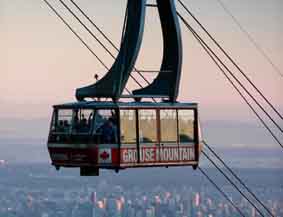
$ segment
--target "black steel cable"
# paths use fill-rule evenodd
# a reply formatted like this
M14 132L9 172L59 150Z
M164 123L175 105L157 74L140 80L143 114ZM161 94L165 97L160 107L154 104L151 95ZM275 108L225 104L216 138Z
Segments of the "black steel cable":
M96 54L87 44L75 31L66 21L57 11L47 0L43 0L47 5L55 14L68 28L81 42L92 54L108 71L109 69L106 65ZM130 92L126 87L126 91L130 94Z
M110 39L110 38L106 36L106 35L89 17L79 6L80 5L76 4L73 0L70 0L73 5L78 9L89 22L95 27L110 44L114 47L116 51L119 51L118 47L114 45L114 44ZM99 42L99 43L111 56L111 57L115 59L114 55L109 51L106 47L91 31L87 26L83 24L83 23L64 2L61 1L63 0L59 0L64 6L83 26L95 39L95 40ZM136 71L142 78L147 84L151 84L150 83L142 74L139 70L134 67L134 71ZM140 88L143 88L143 86L139 83L135 77L130 74L130 77L138 84ZM152 98L153 102L157 102L153 97Z
M82 43L96 58L108 71L109 69L103 62L95 53L87 44L75 31L65 20L56 10L47 0L43 0L47 5L55 14L69 29Z
M58 0L75 18L88 32L94 39L95 37L95 39L106 51L111 57L115 59L115 57L103 43L95 36L92 32L81 20L70 8L70 7L67 6L63 0Z
M228 177L226 173L222 170L221 169L203 150L202 153L215 167L229 182L246 200L253 206L262 217L264 217L264 215L252 201L248 198L234 182Z
M249 188L239 177L223 160L222 159L206 142L207 141L202 141L204 144L213 154L224 166L238 181L255 199L272 217L275 217L272 213L260 200Z
M87 16L83 10L72 0L70 0L75 7L82 13L85 17L96 29L111 45L113 47L118 51L118 49L114 44L104 33L89 17L90 16Z
M232 85L243 99L257 117L264 126L270 133L272 136L281 147L283 148L283 146L279 140L256 111L248 101L244 95L243 95L239 89L229 77L214 58L215 57L225 68L233 77L233 74L227 67L219 58L213 51L203 40L195 31L186 21L178 12L178 15L189 30L198 41L211 58ZM213 57L212 55L213 53Z
M264 100L272 109L283 121L283 117L280 113L272 104L263 94L256 86L246 74L224 49L222 47L208 31L199 21L189 9L184 4L181 0L178 0L178 1L187 12L197 23L202 29L217 46L223 53L231 62L239 71L246 79L252 86L260 95Z
M222 62L216 54L215 56L218 60L225 68L229 73L237 82L245 91L253 100L257 105L265 114L273 123L281 132L282 134L283 132L283 130L279 125L270 115L256 99L247 89L242 83L232 72L223 62L223 60ZM177 13L178 15L182 20L189 29L188 25L195 33L195 31L193 29L184 18L180 13ZM211 52L213 51L209 48L211 51ZM199 35L198 37L200 37ZM215 53L214 51L213 53Z
M115 57L103 43L95 36L92 32L80 19L65 3L61 0L59 0L64 7L72 14L75 18L89 33L106 51L114 60L115 58ZM130 77L142 88L143 87L138 80L136 80L130 73Z
M119 51L119 49L113 42L101 29L101 28L98 27L94 22L81 8L75 1L71 0L70 0L71 2L80 12L96 29L110 44L116 51ZM147 84L151 84L150 83L142 74L136 67L134 67L134 71L138 73Z
M198 168L199 170L209 181L223 196L239 213L242 217L246 217L245 216L240 209L240 208L237 207L233 202L225 193L215 182L211 179L203 169L199 166Z
M246 98L241 92L239 89L230 78L223 69L214 58L210 52L205 46L209 47L208 46L203 40L201 42L201 39L193 29L189 29L192 27L188 26L189 30L191 31L193 35L198 41L203 48L211 58L230 83L235 89L238 93L243 99L253 112L264 126L269 132L271 135L282 148L283 148L283 146L279 140L272 131L267 125L264 121L252 106Z
M262 55L270 64L273 68L278 74L282 78L283 78L283 74L280 70L274 63L270 57L264 50L256 41L246 29L244 29L244 28L239 21L231 12L221 0L217 0L225 12L231 17L234 22L239 28L242 32L242 33L246 35L246 36L249 40L255 47L258 51L258 52L262 54Z

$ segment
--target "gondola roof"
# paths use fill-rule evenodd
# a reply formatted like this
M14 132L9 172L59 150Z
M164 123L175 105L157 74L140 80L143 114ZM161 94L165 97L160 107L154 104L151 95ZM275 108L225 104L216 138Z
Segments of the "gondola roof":
M122 102L102 101L82 101L80 102L73 102L62 104L54 105L54 108L59 109L78 109L82 108L86 109L101 108L172 108L193 108L191 109L197 108L197 103L185 103L173 102L175 103L167 102Z

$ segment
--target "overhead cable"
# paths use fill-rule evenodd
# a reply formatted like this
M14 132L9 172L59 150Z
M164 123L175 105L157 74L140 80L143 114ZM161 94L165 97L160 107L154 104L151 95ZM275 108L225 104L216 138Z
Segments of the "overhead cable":
M96 58L108 71L109 69L103 62L95 53L87 44L75 31L66 21L57 11L47 0L43 0L47 5L55 14L69 29L81 42Z
M203 149L202 153L214 166L226 179L244 198L251 204L262 217L264 217L264 215L252 201L244 194L241 190L228 176L212 159L208 156L208 153L207 155Z
M206 143L206 141L202 141L204 144L210 151L224 166L241 185L249 192L262 207L271 215L269 216L275 217L272 213L260 200L249 188L240 178L224 161L222 159L211 147L211 146Z
M234 22L239 28L242 32L242 33L246 35L246 36L249 40L254 46L258 51L258 52L262 54L262 55L270 64L273 68L275 72L277 72L280 77L283 78L283 74L280 70L275 64L270 57L264 50L256 41L247 30L243 27L239 21L231 12L221 0L217 0L225 12L231 17Z
M105 68L106 70L110 70L109 69L107 66L96 54L88 45L76 32L67 22L58 12L47 0L43 0L46 4L54 13L68 28L80 41L91 53ZM126 91L130 94L130 92L126 87Z
M239 89L234 83L231 79L226 73L223 68L219 65L219 63L234 77L233 73L227 68L227 67L214 52L204 41L197 33L179 13L178 14L178 15L188 29L193 35L197 40L203 48L212 59L216 65L217 65L220 70L225 76L231 84L243 99L245 102L253 112L275 140L283 149L283 146L279 139L278 139L272 131L270 127L268 127L264 120L261 117L249 102ZM235 78L237 82L239 80ZM245 88L241 86L244 90Z
M91 20L89 16L80 8L78 4L72 0L70 0L71 2L82 14L102 35L112 46L116 51L119 51L118 47L114 45L114 43L109 39L111 38L107 37L105 33L95 24L93 20ZM114 60L115 58L114 56L106 47L91 31L74 13L62 0L59 0L68 11L73 15L88 32L93 36L95 40L99 42L99 43L107 52ZM150 83L142 74L136 67L134 67L134 71L136 71L142 78L147 84L151 84ZM130 74L130 77L137 83L140 88L144 88L143 87L134 76ZM127 16L127 10L125 15L122 33L122 37L123 39L124 30L126 22ZM152 97L153 102L157 102L155 101L157 100ZM132 94L128 92L130 96Z
M119 49L113 42L101 29L101 28L97 27L99 26L94 23L94 22L81 8L74 0L70 0L71 2L80 12L95 28L110 44L116 51L119 51ZM151 84L150 83L142 74L136 67L134 67L134 71L138 73L147 84ZM127 20L124 20L124 22L123 26L125 26L125 21Z
M201 28L209 37L215 44L223 53L231 62L239 71L246 79L251 85L259 94L264 100L279 117L283 120L283 116L280 113L273 105L256 86L246 74L232 58L222 47L208 31L200 22L195 16L181 0L178 0L178 1L185 10L195 21ZM282 132L282 129L281 130Z
M237 210L242 217L246 217L245 216L239 207L237 207L234 203L216 183L216 182L213 181L201 167L199 166L198 168L200 172L204 175L211 184L217 189L230 204Z
M106 51L114 60L115 58L115 57L105 45L96 37L93 33L81 20L62 0L59 0L64 7L72 14L75 18L89 33ZM130 75L133 80L142 88L143 87L137 79L136 79L131 75Z

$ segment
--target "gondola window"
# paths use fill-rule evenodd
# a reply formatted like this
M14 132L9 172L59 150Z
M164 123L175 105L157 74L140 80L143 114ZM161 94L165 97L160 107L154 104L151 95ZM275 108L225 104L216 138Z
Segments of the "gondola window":
M157 125L156 110L146 109L142 110L139 110L139 138L140 142L147 143L153 143L157 141Z
M179 137L180 143L185 142L193 142L194 140L194 111L192 110L179 110L178 113L179 133Z
M124 144L135 144L136 142L136 123L135 110L121 110L120 113L121 132L121 143Z
M170 110L160 110L160 118L161 136L161 142L169 142L175 144L177 144L177 111L172 109Z
M54 122L55 126L55 133L66 134L70 133L71 126L72 120L72 110L69 110L66 109L62 110L58 110L57 117Z

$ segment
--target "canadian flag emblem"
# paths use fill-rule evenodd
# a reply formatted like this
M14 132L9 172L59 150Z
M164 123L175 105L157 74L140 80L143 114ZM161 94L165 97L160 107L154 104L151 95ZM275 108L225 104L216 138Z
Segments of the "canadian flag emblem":
M105 151L100 154L100 158L104 160L108 159L110 155L109 156L108 152Z
M111 163L111 149L99 149L99 162L102 163Z

